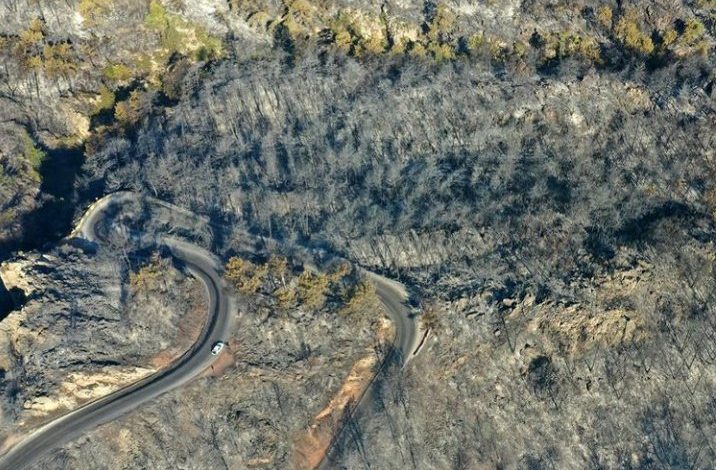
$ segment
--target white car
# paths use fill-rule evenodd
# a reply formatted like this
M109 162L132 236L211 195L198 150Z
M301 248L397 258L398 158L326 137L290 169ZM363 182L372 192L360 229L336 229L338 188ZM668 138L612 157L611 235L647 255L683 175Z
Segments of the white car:
M211 350L211 354L214 355L218 355L221 351L225 345L225 343L221 341L217 341L213 346Z

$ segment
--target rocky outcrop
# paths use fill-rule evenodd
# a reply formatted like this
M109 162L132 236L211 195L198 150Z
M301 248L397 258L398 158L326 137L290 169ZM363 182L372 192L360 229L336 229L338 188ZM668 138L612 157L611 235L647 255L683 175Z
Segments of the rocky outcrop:
M45 418L59 412L69 412L85 402L105 396L122 387L135 382L153 373L153 369L138 367L105 367L98 370L70 373L64 382L59 385L58 389L48 396L38 396L31 398L22 405L24 410L28 410L28 419L39 417ZM17 424L22 427L23 422Z
M18 431L105 394L145 376L184 352L191 345L197 322L201 325L205 316L204 295L191 278L187 277L169 263L162 261L162 279L144 279L140 289L126 283L129 272L142 270L143 258L137 258L136 265L128 258L117 258L101 251L96 254L86 253L70 244L65 244L45 254L32 253L18 256L3 264L0 272L5 284L22 293L26 300L22 308L11 312L0 324L0 367L3 371L0 383L5 399L0 429Z

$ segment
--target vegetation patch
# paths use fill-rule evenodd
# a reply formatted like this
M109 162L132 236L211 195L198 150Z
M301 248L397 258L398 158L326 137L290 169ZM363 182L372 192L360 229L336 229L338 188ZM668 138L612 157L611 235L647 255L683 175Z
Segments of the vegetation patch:
M192 24L181 17L171 13L158 1L154 0L149 3L149 8L144 24L150 29L160 34L161 49L156 57L165 61L173 54L178 52L190 56L198 60L206 60L221 57L221 41L207 33L201 26Z
M142 266L135 272L131 272L129 276L130 286L134 292L138 293L147 294L158 286L162 284L168 268L168 261L163 259L155 252L146 264Z
M22 136L22 141L23 151L22 155L24 160L29 163L32 170L32 176L38 181L42 180L41 179L40 169L47 156L45 152L35 146L35 144L30 136L26 132Z
M132 70L124 64L112 64L105 67L103 71L104 77L109 80L115 82L124 82L130 79L133 75Z
M288 259L274 255L264 262L256 263L240 257L231 257L225 265L224 278L242 294L263 294L272 297L281 309L301 308L308 311L322 311L329 303L340 308L340 313L347 314L355 313L372 305L376 299L375 290L372 284L356 276L349 264L345 263L338 264L329 272L324 273L304 269L297 272L289 268Z

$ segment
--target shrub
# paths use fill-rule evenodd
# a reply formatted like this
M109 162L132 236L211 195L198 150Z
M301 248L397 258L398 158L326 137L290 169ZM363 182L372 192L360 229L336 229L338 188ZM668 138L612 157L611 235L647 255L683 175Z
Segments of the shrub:
M268 270L267 266L258 266L251 262L238 257L232 257L227 263L225 267L225 278L240 292L246 294L252 294L257 292L260 288L264 278Z
M377 297L375 287L373 283L362 279L348 292L345 299L346 305L341 312L343 314L356 314L376 305Z
M313 9L310 3L306 0L293 0L288 7L289 12L304 17L310 17L311 13Z
M681 40L687 44L692 45L702 38L705 33L705 28L702 22L696 19L690 19L685 23L684 30L681 36Z
M143 74L147 75L151 74L154 69L155 65L152 56L144 53L137 56L134 62L134 69Z
M428 17L427 22L425 26L426 32L425 36L427 45L426 46L432 57L438 62L455 58L455 47L451 40L451 37L457 17L454 12L445 5L441 3L435 7L432 16Z
M289 286L282 286L274 292L274 296L276 299L280 307L286 309L294 305L296 298L296 290Z
M64 42L53 44L46 44L43 49L43 68L49 77L64 76L76 69L76 64L72 52L71 44Z
M274 255L269 258L268 264L268 272L274 277L280 280L282 285L286 285L286 275L288 271L288 261L285 257Z
M79 14L83 17L83 22L89 26L94 26L104 20L111 11L111 7L113 0L80 0L78 7Z
M42 164L45 160L47 156L45 152L37 148L30 136L26 132L22 136L23 154L23 158L30 164L35 176L38 180L40 179L39 170Z
M298 278L298 290L299 298L303 306L311 310L317 310L323 307L326 301L326 296L329 286L329 277L321 274L314 274L308 271L304 271Z
M99 100L95 105L92 114L97 114L105 110L109 110L114 106L115 100L115 95L113 91L106 87L107 86L101 85L99 92Z
M411 56L418 58L424 58L428 55L425 46L419 42L411 42L408 51Z
M103 70L103 74L105 78L112 81L119 82L123 82L129 80L132 76L132 71L126 65L122 64L114 64L106 66Z
M271 17L265 10L260 10L250 14L247 18L247 22L251 27L264 30L267 30L270 22L271 22Z
M580 35L572 32L562 32L558 37L548 40L548 47L552 47L555 49L554 56L561 58L573 57L577 56L595 62L599 62L600 58L600 51L596 42L591 38Z
M709 41L703 40L698 42L698 43L694 45L695 52L699 55L703 57L707 57L709 53L710 47Z
M456 56L454 47L450 44L444 43L440 44L432 42L428 44L428 50L431 54L434 59L438 62L454 59Z
M43 41L45 36L44 31L44 24L42 20L38 19L33 19L30 23L29 27L25 30L20 33L20 37L21 41L24 45L32 45Z
M29 70L36 70L41 69L43 65L42 58L37 55L29 55L24 58L22 63L25 68Z
M449 34L453 31L457 18L456 14L448 7L445 4L441 3L436 6L433 17L428 19L426 36L431 41L444 41Z
M667 30L661 35L662 44L665 46L669 46L674 43L677 39L678 37L678 33L672 28L671 28Z
M221 56L221 40L210 35L200 26L194 25L177 15L171 13L162 5L156 1L152 0L149 5L149 9L144 21L146 26L160 34L161 46L163 50L159 55L160 60L166 60L177 51L187 55L191 55L197 60L205 60Z
M145 24L150 28L159 31L163 31L169 24L168 13L165 7L155 0L152 0L149 5L148 13L145 18Z
M475 53L479 51L485 43L484 33L477 33L470 36L467 41L467 46L470 52Z
M605 5L600 7L597 11L597 20L603 27L607 28L611 28L613 19L613 13L611 7Z
M375 35L361 41L361 46L368 52L372 54L379 54L385 52L388 46L388 42L384 36L380 35Z
M336 33L334 38L334 42L338 48L342 51L346 53L350 52L353 45L353 38L348 30L343 30Z
M641 31L635 21L629 15L624 17L619 20L615 28L615 35L625 46L637 52L647 55L651 54L654 50L654 45L650 36Z
M348 275L351 271L351 265L346 262L342 262L337 265L333 271L328 275L328 278L331 283L335 283L340 281Z
M202 28L196 28L195 33L200 46L195 53L195 59L202 61L219 57L221 54L221 40L210 35Z
M516 41L518 42L513 43L513 54L517 57L524 57L526 54L528 50L528 45L525 43L521 41Z
M142 118L140 95L138 91L132 91L128 99L124 101L117 103L115 107L115 119L121 124L126 126L128 125L132 125L138 122Z
M156 286L163 277L166 271L167 266L161 259L158 254L154 253L150 259L150 261L135 272L130 273L129 278L131 287L135 292L146 294Z
M0 211L0 227L4 228L14 220L17 216L16 210L12 209L8 209L6 210ZM0 175L0 183L3 182L3 177L4 176Z

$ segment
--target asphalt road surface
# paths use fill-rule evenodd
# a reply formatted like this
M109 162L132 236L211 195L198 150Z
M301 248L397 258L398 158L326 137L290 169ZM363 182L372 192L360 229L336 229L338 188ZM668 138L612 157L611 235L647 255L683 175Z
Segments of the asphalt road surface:
M209 352L216 341L224 341L229 333L232 313L230 296L224 290L218 262L208 253L196 246L164 238L161 242L170 249L174 257L183 262L190 272L204 284L208 298L209 314L200 338L190 350L168 368L67 414L36 430L10 449L0 460L0 469L14 470L33 467L33 463L43 455L98 425L113 420L144 403L168 391L184 384L205 370L217 358ZM94 228L104 209L110 205L123 202L131 197L124 192L100 200L89 209L73 233L94 242L100 242L96 237Z
M393 341L393 346L400 355L404 367L416 353L419 341L418 328L415 319L411 314L406 304L408 296L401 284L373 273L367 272L367 277L372 281L376 288L376 294L383 304L387 314L391 320L395 328L395 337Z
M0 470L16 470L33 467L33 463L42 456L99 425L113 420L154 398L187 382L205 370L217 358L210 353L213 343L226 340L231 328L232 298L224 286L221 275L221 264L211 254L196 246L168 238L163 238L159 241L171 250L174 257L182 262L195 277L203 283L207 292L209 307L208 319L199 340L193 347L171 366L125 388L83 406L37 429L11 448L0 460ZM376 286L376 293L386 307L386 311L394 325L396 334L394 341L395 351L400 353L404 365L417 353L418 329L405 304L407 297L402 285L372 273L365 272ZM109 207L126 203L139 198L137 194L122 191L105 197L91 205L69 237L79 237L98 244L103 242L94 229ZM181 212L187 211L161 201L145 198L166 208ZM363 396L359 406L367 402L371 392L370 388ZM326 466L328 458L321 465Z
M395 336L393 342L393 350L391 354L398 354L398 363L404 368L407 364L418 352L421 337L418 333L419 329L415 319L411 314L406 304L408 297L402 284L371 272L363 271L375 286L377 295L383 304L386 312L395 328ZM350 416L355 416L366 408L371 409L375 382L372 382L360 397ZM332 453L334 445L339 442L343 428L334 437L330 447L318 467L319 470L327 470L335 467L334 457Z

